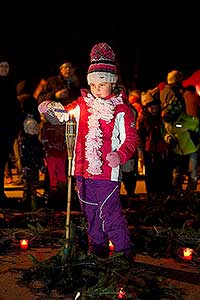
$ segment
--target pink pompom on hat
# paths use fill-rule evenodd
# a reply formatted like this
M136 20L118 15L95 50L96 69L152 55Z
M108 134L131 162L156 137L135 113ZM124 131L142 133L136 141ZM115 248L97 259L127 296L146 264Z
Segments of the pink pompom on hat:
M91 83L98 82L105 82L116 83L118 78L117 73L117 68L115 62L115 55L111 47L106 43L97 43L92 49L90 55L90 65L88 69L87 79L89 86Z

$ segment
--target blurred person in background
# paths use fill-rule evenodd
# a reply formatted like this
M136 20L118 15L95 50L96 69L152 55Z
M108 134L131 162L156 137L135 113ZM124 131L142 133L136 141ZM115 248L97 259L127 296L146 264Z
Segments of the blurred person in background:
M6 164L8 160L9 156L13 150L13 144L15 139L19 132L21 121L20 105L17 99L16 88L16 81L13 66L11 62L8 58L4 56L0 57L0 98L3 111L3 116L5 117L0 118L0 207L6 206L6 200L7 198L4 192L4 175Z
M183 89L183 96L185 101L186 109L186 113L191 116L200 118L200 96L197 94L195 86L191 85L187 86Z
M39 125L41 121L40 114L38 111L38 105L37 100L33 97L31 85L29 81L27 80L22 80L17 83L16 89L17 93L17 98L20 104L21 114L21 125L19 133L14 142L13 148L14 156L16 163L16 167L18 176L18 180L12 183L19 185L23 184L22 175L22 170L20 157L19 150L19 141L21 132L23 132L23 123L25 119L26 119L28 115L33 117L37 122Z
M164 121L165 129L165 141L171 145L174 154L173 159L174 168L173 185L175 191L182 191L184 181L186 176L188 177L187 190L197 190L198 175L197 177L198 161L199 137L199 118L186 114L186 103L183 94L183 86L182 84L184 76L179 70L172 70L167 75L167 83L161 92L160 95L162 110L162 117Z
M169 150L169 145L165 141L163 135L163 128L164 124L161 115L161 106L159 89L155 88L144 93L141 100L143 107L143 111L138 118L137 125L137 129L138 131L140 144L138 148L138 154L139 158L143 163L145 167L145 177L144 177L146 188L147 193L170 193L172 190L172 174L171 157L171 153Z
M128 92L128 100L129 102L132 106L137 112L137 116L138 115L142 112L141 95L141 90L137 89L133 89Z
M55 197L59 195L59 199L64 203L63 199L66 199L66 195L67 187L66 189L67 175L67 151L65 137L65 133L66 127L64 123L63 125L57 124L52 124L47 120L43 120L41 131L41 140L44 146L45 147L49 182L46 182L45 189L45 194L44 196L49 203L52 204L55 202ZM44 101L55 102L59 101L62 105L66 105L70 103L80 95L80 84L78 79L75 73L75 69L72 63L67 61L60 65L58 74L47 79L45 83L43 81L43 87L37 97L39 103ZM73 181L73 186L75 184Z
M39 178L40 172L45 173L46 169L45 151L41 142L39 139L39 125L33 116L28 114L23 123L23 130L21 130L19 137L19 148L20 160L22 171L22 176L24 187L23 186L24 191L23 198L23 207L27 210L31 210L35 208L36 203L34 203L36 199L36 195L35 191L38 186L39 182Z
M45 90L47 84L47 80L45 78L41 78L38 83L37 83L35 88L33 92L33 96L38 102L38 98L41 92Z
M122 177L122 182L124 186L127 196L126 206L127 204L129 209L130 207L131 209L132 203L131 198L138 198L139 196L135 193L138 176L138 151L136 150L133 156L126 163L121 165ZM141 91L136 89L128 91L128 100L130 104L133 115L134 115L135 125L136 126L138 115L140 115L142 111L141 98Z

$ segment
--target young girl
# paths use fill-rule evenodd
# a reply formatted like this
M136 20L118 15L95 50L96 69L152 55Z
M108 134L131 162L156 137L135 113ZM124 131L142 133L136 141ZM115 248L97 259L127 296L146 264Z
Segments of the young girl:
M108 241L111 240L115 247L115 252L123 252L127 257L131 258L131 244L130 235L127 222L123 213L120 202L120 164L124 163L131 158L137 147L137 136L134 117L123 90L118 89L116 85L118 79L117 70L115 63L115 55L111 47L105 43L99 43L92 48L90 56L91 58L91 63L88 70L87 80L91 90L82 90L82 96L70 104L63 108L75 116L77 123L77 133L74 152L72 168L72 173L76 178L78 194L82 210L87 219L88 226L89 250L98 255L108 254ZM50 120L57 118L61 123L68 119L69 113L56 112L57 108L62 110L62 105L58 103L46 101L39 105L39 111L42 113Z

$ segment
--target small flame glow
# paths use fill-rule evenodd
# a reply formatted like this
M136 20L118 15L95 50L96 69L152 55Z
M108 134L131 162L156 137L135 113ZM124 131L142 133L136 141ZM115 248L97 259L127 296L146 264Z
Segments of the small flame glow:
M110 239L109 242L109 247L110 251L114 251L115 248L114 245Z
M118 299L124 299L126 294L123 288L120 288L120 291L118 293Z
M192 259L193 249L189 248L183 248L183 255L184 259L189 260L191 260Z
M28 249L28 245L29 245L28 239L24 239L20 240L20 248L23 249Z

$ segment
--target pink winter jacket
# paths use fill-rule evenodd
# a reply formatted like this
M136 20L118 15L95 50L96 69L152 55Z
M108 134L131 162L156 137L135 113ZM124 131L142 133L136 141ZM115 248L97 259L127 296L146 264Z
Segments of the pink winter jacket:
M120 166L113 168L108 165L108 161L106 159L106 155L112 151L117 151L123 164L131 158L136 150L138 143L138 138L135 126L135 122L133 114L123 92L119 96L112 95L107 99L95 98L91 93L86 90L82 90L82 96L64 108L75 116L77 123L77 132L74 150L72 169L72 175L78 176L82 176L86 178L119 181L120 173Z

